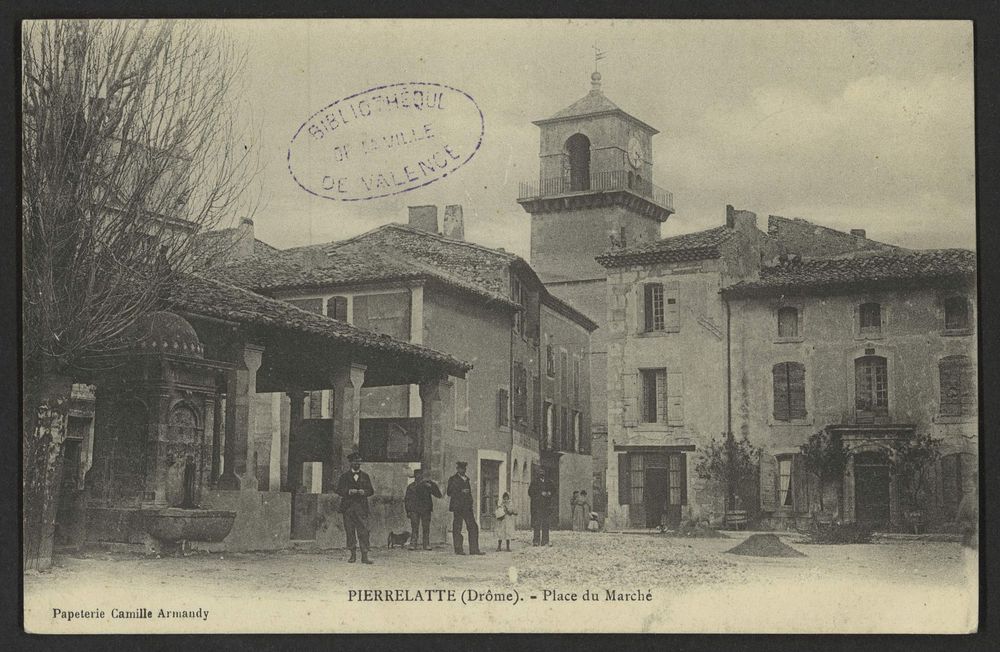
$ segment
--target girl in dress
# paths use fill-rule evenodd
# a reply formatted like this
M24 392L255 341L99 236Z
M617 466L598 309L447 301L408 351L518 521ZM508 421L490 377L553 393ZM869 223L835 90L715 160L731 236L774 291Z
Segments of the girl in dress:
M576 499L576 504L577 508L574 512L573 525L573 530L578 531L585 531L587 528L587 523L591 510L591 506L586 491L580 491Z
M495 528L498 541L497 551L501 551L503 541L506 541L506 550L510 552L510 540L513 538L515 529L515 519L517 512L513 509L509 493L504 492L498 503L495 515L497 520Z
M577 530L577 525L579 509L578 499L580 492L578 491L574 491L570 500L571 512L571 527L573 531Z

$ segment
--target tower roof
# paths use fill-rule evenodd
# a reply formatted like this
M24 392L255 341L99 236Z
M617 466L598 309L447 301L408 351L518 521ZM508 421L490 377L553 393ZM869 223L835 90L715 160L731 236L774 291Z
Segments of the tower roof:
M600 74L595 72L592 76L592 90L585 96L563 109L559 111L549 118L532 122L537 126L580 118L586 116L611 115L617 114L624 118L637 124L654 135L660 132L646 123L626 112L605 96L600 88Z

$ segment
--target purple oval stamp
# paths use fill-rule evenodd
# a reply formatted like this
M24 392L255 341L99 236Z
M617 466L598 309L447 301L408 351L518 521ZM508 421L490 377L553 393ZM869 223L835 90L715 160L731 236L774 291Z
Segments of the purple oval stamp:
M315 113L297 130L290 143L287 158L289 172L299 187L314 195L339 201L359 201L389 196L426 186L453 173L471 160L481 146L485 127L483 115L473 98L463 91L446 85L424 82L410 82L379 86L336 101Z

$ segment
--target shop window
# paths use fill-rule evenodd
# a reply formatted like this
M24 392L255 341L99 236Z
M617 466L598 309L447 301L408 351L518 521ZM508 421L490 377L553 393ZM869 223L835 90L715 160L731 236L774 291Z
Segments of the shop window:
M778 331L778 336L782 338L794 338L799 336L799 316L798 309L794 307L782 307L777 311Z
M940 398L940 415L945 416L951 416L962 417L974 415L977 411L977 398L974 377L974 368L969 357L961 355L944 357L939 362Z
M802 419L806 417L805 387L805 373L803 364L796 362L781 362L772 367L774 401L773 406L773 415L775 420L782 421L790 421L794 419Z

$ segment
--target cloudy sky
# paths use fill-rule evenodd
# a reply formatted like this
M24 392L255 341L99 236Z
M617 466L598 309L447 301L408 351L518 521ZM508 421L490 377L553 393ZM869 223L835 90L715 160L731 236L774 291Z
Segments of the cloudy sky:
M661 131L653 140L654 182L673 192L676 212L663 227L664 237L722 224L727 204L756 212L762 226L769 214L804 218L839 229L866 228L870 237L912 247L975 247L972 31L970 22L589 21L235 21L226 28L249 52L243 110L259 127L263 168L261 205L255 218L258 237L281 248L348 237L390 221L405 221L407 204L463 204L467 239L529 255L529 219L516 202L517 182L538 177L538 128L530 124L571 104L590 90L594 43L609 54L600 64L605 95L628 112ZM383 84L409 81L437 82L462 89L474 98L485 116L485 135L481 151L457 173L422 189L371 201L344 203L309 195L293 181L285 164L289 141L310 115L338 99Z

